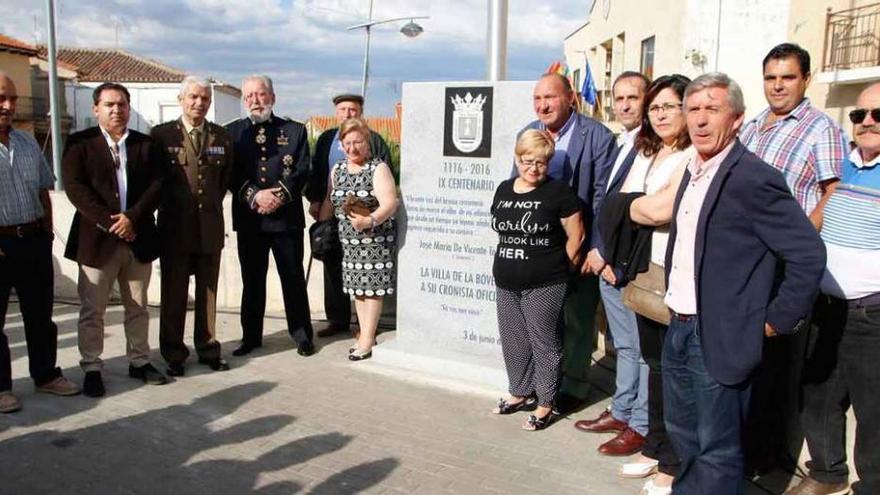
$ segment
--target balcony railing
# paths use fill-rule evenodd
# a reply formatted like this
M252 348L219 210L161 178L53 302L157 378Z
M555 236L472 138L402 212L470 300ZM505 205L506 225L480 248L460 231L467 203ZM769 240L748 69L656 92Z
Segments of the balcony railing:
M860 7L834 12L829 8L826 17L826 25L823 64L823 71L845 70L880 65L880 2Z

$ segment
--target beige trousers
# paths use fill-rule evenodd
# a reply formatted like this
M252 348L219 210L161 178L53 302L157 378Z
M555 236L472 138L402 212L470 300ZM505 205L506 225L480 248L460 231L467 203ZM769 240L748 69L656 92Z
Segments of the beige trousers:
M147 291L152 271L150 263L143 263L137 260L128 246L120 243L109 261L99 269L79 264L78 291L81 301L81 307L78 326L78 340L81 357L80 364L84 371L102 370L101 356L104 344L104 317L107 304L114 281L118 283L121 299L124 309L124 328L126 339L126 352L129 363L137 368L149 363L150 348L148 340L149 314L147 308Z

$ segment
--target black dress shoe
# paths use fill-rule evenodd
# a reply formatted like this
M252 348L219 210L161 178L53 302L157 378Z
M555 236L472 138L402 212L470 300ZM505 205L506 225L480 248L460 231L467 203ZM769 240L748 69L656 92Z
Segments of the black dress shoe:
M217 357L219 358L208 359L204 359L200 358L198 363L206 365L213 371L226 371L230 369L229 365L224 359Z
M175 362L173 363L169 363L166 371L167 375L174 377L180 377L185 375L185 365L180 362Z
M297 349L297 353L301 356L307 357L313 355L315 352L315 348L313 343L308 341L299 344Z
M144 383L152 385L163 385L168 383L167 377L156 369L152 364L148 363L142 366L138 367L129 364L129 375L130 377L142 380Z
M252 345L243 343L231 353L235 356L242 356L246 355L250 353L255 349L261 347L260 345Z
M325 328L316 332L316 336L323 338L329 337L339 333L346 332L349 330L349 325L344 325L332 323Z
M82 392L84 396L92 397L101 397L105 395L105 389L100 371L89 371L85 373Z

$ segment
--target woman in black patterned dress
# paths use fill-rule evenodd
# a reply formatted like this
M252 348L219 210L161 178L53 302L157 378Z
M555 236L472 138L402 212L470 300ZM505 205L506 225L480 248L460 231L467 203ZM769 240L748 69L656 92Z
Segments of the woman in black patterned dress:
M339 234L343 249L342 271L344 291L354 297L360 330L356 345L350 350L349 359L355 361L370 358L384 296L394 292L396 277L396 226L394 215L398 203L394 180L388 164L371 158L369 143L370 131L364 119L354 118L342 122L338 137L347 158L334 165L329 176L328 194L322 206L321 218L326 219L335 214L339 222Z

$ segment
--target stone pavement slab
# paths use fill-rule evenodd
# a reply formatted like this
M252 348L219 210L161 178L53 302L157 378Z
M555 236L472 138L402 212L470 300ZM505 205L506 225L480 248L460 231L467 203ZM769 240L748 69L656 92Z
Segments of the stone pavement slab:
M186 375L163 387L147 386L127 377L121 307L113 306L108 310L104 358L107 396L97 400L81 396L65 398L36 394L27 373L27 359L21 319L17 306L11 303L6 325L13 361L14 390L25 406L20 413L0 415L0 494L62 493L67 494L290 494L294 493L453 494L539 493L556 494L638 494L643 481L619 479L615 474L622 460L596 455L596 447L611 436L580 433L572 427L575 420L597 415L608 404L612 375L601 366L594 366L596 390L590 406L541 432L521 431L522 414L500 418L489 413L501 391L487 391L460 386L442 387L421 377L366 362L350 363L345 357L350 338L318 339L318 354L308 358L298 357L278 315L267 317L264 347L241 359L230 356L239 336L238 313L218 314L219 337L233 370L216 374L190 357ZM76 340L77 305L57 305L55 319L59 326L59 363L67 377L81 383ZM157 349L158 309L152 308L151 333L155 366L165 369ZM773 492L750 486L749 494L779 493L788 480L778 476ZM390 331L379 336L380 343L394 336Z

